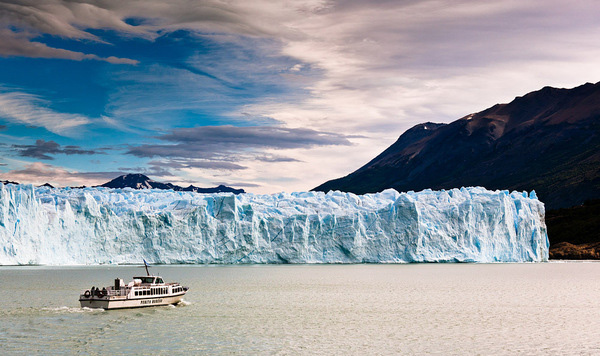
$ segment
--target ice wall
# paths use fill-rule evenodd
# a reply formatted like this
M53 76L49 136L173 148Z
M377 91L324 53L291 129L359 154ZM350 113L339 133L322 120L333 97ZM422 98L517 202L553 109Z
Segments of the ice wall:
M497 262L546 261L548 257L548 242L544 220L544 206L533 194L466 188L443 191L430 191L399 193L393 190L359 196L350 193L330 192L326 194L319 192L265 195L202 194L161 190L144 190L93 188L78 189L4 185L0 184L0 265L36 264L51 265L122 263L140 263L143 258L153 263L313 263L408 262Z

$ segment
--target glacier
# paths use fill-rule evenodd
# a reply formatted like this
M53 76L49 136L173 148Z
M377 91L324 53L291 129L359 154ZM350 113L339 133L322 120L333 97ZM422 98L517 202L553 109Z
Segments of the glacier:
M145 259L149 262L162 264L315 263L502 262L547 262L549 245L544 218L544 206L532 192L490 191L480 187L435 191L429 190L401 193L391 189L375 194L358 195L336 191L327 193L317 192L283 193L267 195L241 194L203 194L152 189L146 190L95 188L78 189L40 187L0 183L0 265L65 265L136 264Z

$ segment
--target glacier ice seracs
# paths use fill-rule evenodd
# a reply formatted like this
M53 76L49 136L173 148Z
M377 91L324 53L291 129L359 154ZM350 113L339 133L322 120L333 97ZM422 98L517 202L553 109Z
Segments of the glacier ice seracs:
M62 265L139 263L143 258L152 263L331 263L474 262L538 262L547 260L549 246L544 219L544 206L534 194L500 191L490 191L479 187L448 190L399 193L392 189L376 194L357 195L339 192L309 192L263 195L203 194L162 190L145 190L94 188L79 189L38 187L0 183L0 265L40 264L45 265Z

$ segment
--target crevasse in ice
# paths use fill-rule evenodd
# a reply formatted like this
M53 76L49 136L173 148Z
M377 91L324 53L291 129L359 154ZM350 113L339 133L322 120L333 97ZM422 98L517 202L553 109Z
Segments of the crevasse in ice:
M538 262L548 260L548 241L544 219L544 206L534 194L502 191L489 191L479 187L448 190L399 193L392 189L376 194L357 195L339 192L309 192L263 195L203 194L162 190L146 190L91 188L80 189L36 187L29 185L0 184L0 265L38 264L47 265L64 265L122 263L139 263L143 258L152 263L334 263L469 262Z

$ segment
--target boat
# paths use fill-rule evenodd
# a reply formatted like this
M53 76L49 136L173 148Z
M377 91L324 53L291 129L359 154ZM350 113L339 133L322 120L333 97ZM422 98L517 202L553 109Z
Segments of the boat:
M125 285L123 279L117 277L114 281L114 285L101 288L92 287L92 288L81 293L79 299L81 307L94 308L99 308L107 310L116 309L148 307L170 305L175 305L181 302L189 288L183 286L178 283L165 283L162 277L149 274L147 262L144 261L147 275L143 276L133 277L132 281Z

